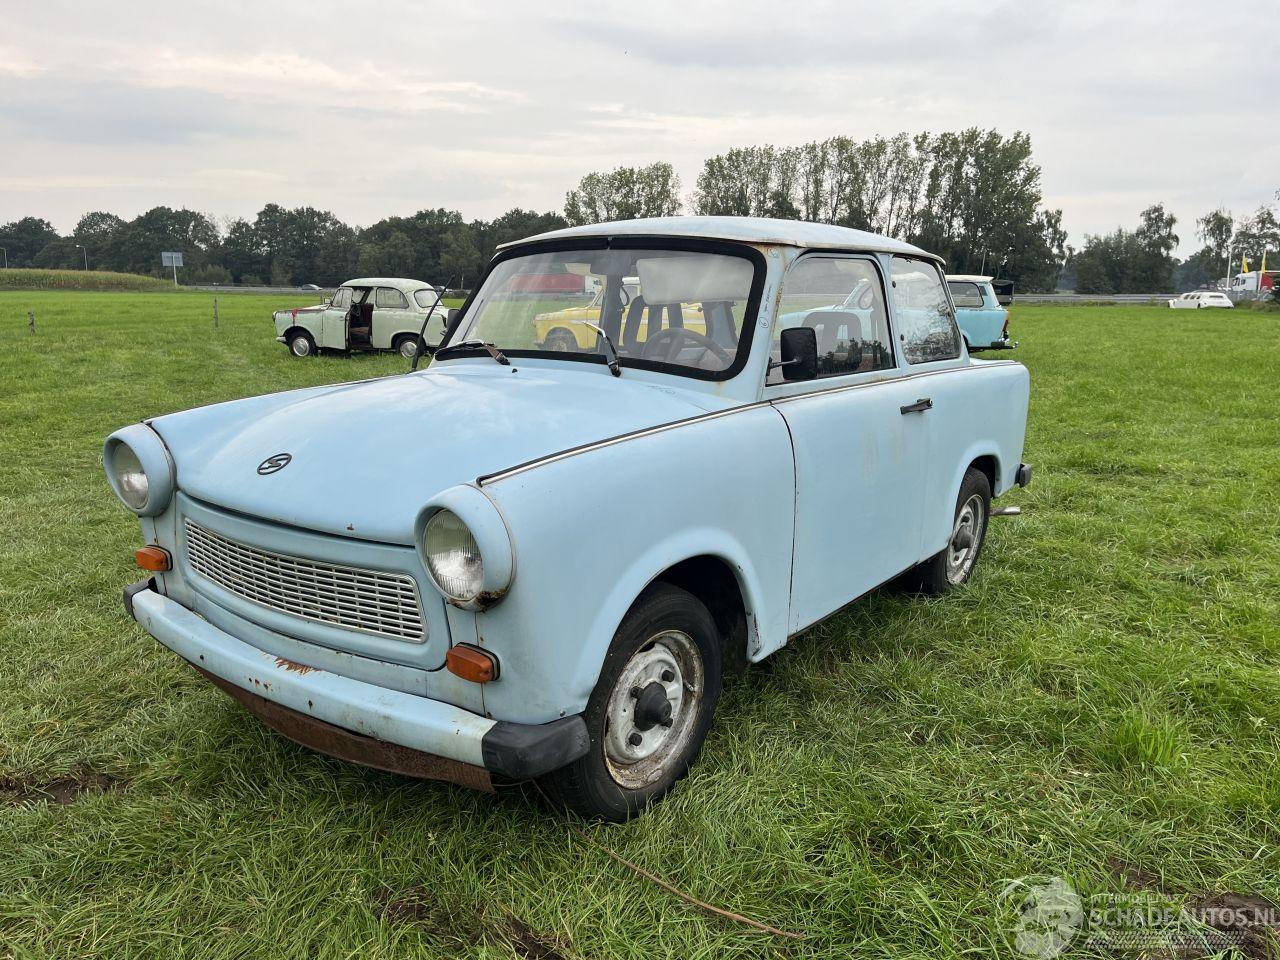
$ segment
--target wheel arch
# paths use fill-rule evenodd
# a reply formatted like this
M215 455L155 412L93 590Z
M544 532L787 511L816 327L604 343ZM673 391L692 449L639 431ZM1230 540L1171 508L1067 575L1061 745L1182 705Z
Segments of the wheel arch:
M282 335L285 338L286 342L299 333L307 335L314 341L316 340L316 333L305 326L300 324L294 323L287 328Z
M716 623L720 635L723 665L727 673L738 673L745 669L751 647L758 645L756 625L745 597L745 589L738 570L724 557L713 554L700 554L675 563L654 577L646 586L646 590L658 583L667 583L685 590L707 607Z

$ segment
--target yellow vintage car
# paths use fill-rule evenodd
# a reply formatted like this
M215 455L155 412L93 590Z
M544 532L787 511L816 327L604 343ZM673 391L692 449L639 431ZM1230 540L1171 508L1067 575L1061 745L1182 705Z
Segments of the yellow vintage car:
M593 351L597 342L597 334L590 324L599 325L605 288L599 287L589 304L536 315L534 319L535 339L539 349L561 352ZM649 306L640 298L638 282L628 282L623 284L623 343L644 342L649 335L651 326L656 330L670 325L672 307ZM680 304L684 326L694 332L706 335L706 323L700 303Z

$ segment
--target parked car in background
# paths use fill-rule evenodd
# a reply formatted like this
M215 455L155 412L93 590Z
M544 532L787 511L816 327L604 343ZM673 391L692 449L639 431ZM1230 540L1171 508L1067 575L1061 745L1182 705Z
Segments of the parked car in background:
M1226 294L1218 291L1199 290L1181 294L1180 296L1167 301L1169 307L1176 309L1233 308L1234 304Z
M947 285L955 308L957 321L970 351L978 351L1013 348L1017 344L1011 341L1008 328L1011 303L1013 299L1013 281L997 280L986 276L964 275L947 275Z
M337 288L333 297L316 306L274 312L277 341L285 344L295 357L308 357L323 349L345 351L393 350L410 359L423 349L431 349L443 334L448 311L439 302L441 290L418 280L391 278L363 278L348 281ZM427 335L419 338L425 322Z
M539 314L534 317L535 339L543 349L558 351L593 350L598 338L598 328L604 308L606 288L601 284L588 304ZM643 342L651 330L661 330L664 321L671 325L677 305L648 305L639 291L638 278L625 278L616 295L620 299L624 320L621 330L621 343L626 344ZM684 326L705 335L706 326L700 305L682 304L677 308Z
M1030 383L1025 367L1012 361L971 359L963 348L938 257L900 241L832 225L746 218L676 217L572 227L501 247L426 370L357 383L313 387L163 415L112 433L103 464L115 493L141 520L144 579L124 590L125 607L147 631L270 726L310 747L377 768L478 786L534 778L550 796L586 817L623 821L664 796L694 763L711 725L725 671L768 657L800 633L890 579L933 594L961 587L975 572L996 498L1032 477L1022 457ZM554 351L539 342L535 320L554 297L524 295L525 277L550 272L592 275L606 289L592 349ZM661 312L643 341L627 341L621 292L630 280L649 305L701 304L704 327L683 326L679 309Z

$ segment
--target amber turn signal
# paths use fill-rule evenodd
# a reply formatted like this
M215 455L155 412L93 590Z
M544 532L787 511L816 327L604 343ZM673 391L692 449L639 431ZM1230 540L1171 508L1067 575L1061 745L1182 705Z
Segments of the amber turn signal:
M446 666L449 672L471 682L484 683L497 679L499 674L499 662L493 654L478 647L468 644L458 644L448 650L446 656Z
M168 551L158 546L150 545L138 549L135 553L137 565L143 569L156 572L164 572L171 569L171 560Z

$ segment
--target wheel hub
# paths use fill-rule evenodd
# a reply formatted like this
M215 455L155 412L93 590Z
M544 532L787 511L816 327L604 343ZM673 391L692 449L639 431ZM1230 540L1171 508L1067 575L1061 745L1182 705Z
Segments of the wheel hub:
M692 638L680 631L664 631L633 655L616 681L608 702L603 746L606 763L614 780L624 787L637 789L661 777L669 761L680 756L695 724L702 692L702 663Z
M643 688L633 688L632 695L636 702L633 714L636 730L643 732L651 729L655 726L671 727L672 723L672 706L667 697L666 687L655 680Z

